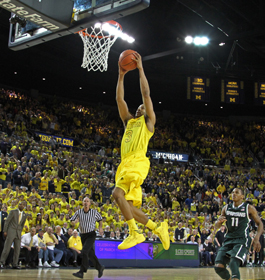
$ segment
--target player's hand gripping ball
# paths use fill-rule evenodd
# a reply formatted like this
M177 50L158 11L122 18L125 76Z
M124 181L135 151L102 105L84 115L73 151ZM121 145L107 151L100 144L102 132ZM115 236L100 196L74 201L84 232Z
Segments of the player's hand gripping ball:
M124 70L128 71L136 69L137 65L136 61L134 60L135 58L134 53L136 53L136 51L132 50L124 50L120 55L119 60L119 64Z

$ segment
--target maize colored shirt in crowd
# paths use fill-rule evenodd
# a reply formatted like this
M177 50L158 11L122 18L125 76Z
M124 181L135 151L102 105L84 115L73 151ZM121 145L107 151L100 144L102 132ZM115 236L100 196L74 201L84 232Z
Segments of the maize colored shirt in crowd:
M54 243L54 239L51 237L52 236L55 238L55 237L52 233L50 237L50 235L49 235L46 231L43 236L43 240L44 242L43 243L45 244L50 243Z
M127 124L126 129L123 136L121 146L121 157L122 161L118 168L116 175L116 186L124 190L125 192L125 199L133 201L134 206L140 206L142 202L142 192L140 187L142 184L148 173L150 165L150 161L146 156L147 149L149 141L152 136L154 132L149 131L146 124L144 114L142 117L130 119Z
M80 251L81 251L83 246L82 245L81 238L82 237L78 236L77 237L71 236L68 241L68 247L70 248L74 248Z

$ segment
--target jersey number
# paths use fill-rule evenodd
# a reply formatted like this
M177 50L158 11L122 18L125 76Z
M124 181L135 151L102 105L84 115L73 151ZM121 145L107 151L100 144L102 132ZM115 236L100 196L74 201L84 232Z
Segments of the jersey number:
M238 224L238 218L231 217L233 218L231 218L232 222L232 226L236 226L237 228Z

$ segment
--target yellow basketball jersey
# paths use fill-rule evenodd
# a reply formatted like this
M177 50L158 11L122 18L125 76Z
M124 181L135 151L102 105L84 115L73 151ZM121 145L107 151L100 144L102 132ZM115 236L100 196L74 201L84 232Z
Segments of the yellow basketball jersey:
M121 159L123 159L128 153L142 151L146 154L148 145L150 139L154 133L149 131L146 124L144 115L138 118L129 120L127 124L126 129L123 136L121 146Z

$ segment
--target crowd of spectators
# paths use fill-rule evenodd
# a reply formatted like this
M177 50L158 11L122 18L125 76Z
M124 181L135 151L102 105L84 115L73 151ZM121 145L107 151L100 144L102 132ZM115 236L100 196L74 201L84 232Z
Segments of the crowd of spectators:
M117 115L110 111L58 100L54 96L51 100L37 99L8 90L2 89L0 93L0 146L1 152L0 175L0 196L3 211L15 210L21 201L24 205L25 212L29 214L22 233L21 253L26 255L26 265L35 265L32 261L38 254L40 266L78 265L82 243L71 240L78 237L79 222L70 222L70 217L81 207L83 198L87 196L92 200L92 207L98 210L103 217L104 235L98 234L98 238L119 239L127 238L128 226L111 196L115 183L115 172L120 161L119 148L123 131ZM176 116L172 115L167 121L158 121L163 117L158 117L156 132L150 143L149 149L153 149L179 153L189 153L196 157L213 160L216 164L210 167L194 163L171 162L163 159L157 160L151 159L151 165L149 174L143 185L143 202L141 208L154 222L168 221L171 242L199 243L205 265L212 265L218 244L212 234L214 223L218 217L223 206L229 202L231 190L236 186L244 189L247 201L255 206L264 221L265 219L265 186L264 171L254 161L264 161L264 125L252 122L231 124L226 120L214 120L205 118ZM49 142L44 142L34 136L34 131L40 131L49 134L78 139L76 148L65 147L51 138ZM29 240L29 235L37 236L38 247L33 256L33 251L29 256L27 251L29 246L23 239ZM157 237L144 226L138 225L145 235L147 241L159 241ZM102 147L93 153L81 148L88 147L94 143ZM255 223L250 226L255 230Z

